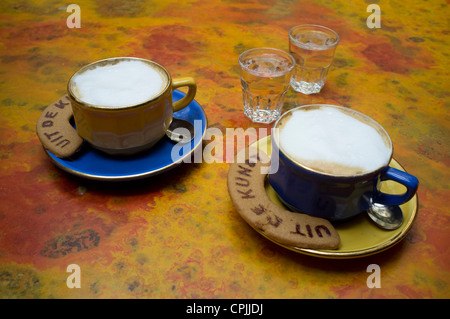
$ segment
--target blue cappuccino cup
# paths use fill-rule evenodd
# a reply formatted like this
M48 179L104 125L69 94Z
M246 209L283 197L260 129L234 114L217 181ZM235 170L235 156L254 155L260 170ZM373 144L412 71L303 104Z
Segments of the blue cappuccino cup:
M274 125L271 136L272 149L271 160L278 167L272 167L269 176L269 182L282 202L291 210L332 221L340 221L349 219L367 210L374 203L386 205L400 205L409 201L416 193L418 186L418 179L412 175L389 166L393 152L392 142L389 136L382 126L368 116L351 109L332 105L314 104L295 108L283 114ZM368 140L357 130L353 131L351 125L344 124L340 130L333 121L340 121L341 115L351 120L359 121L355 126L365 125L369 126L368 130L376 132L384 145L382 163L375 167L364 169L347 167L341 163L334 163L331 159L314 161L303 159L293 152L293 147L309 149L302 146L302 139L308 139L314 144L315 135L311 137L307 134L315 134L313 129L308 131L309 123L317 123L316 132L323 139L332 139L338 141L340 133L347 130L349 135L343 144L347 147L354 135L358 143L363 143L362 147L370 149L372 141ZM403 185L407 190L402 194L390 194L381 192L381 181L391 180ZM321 113L331 119L320 128ZM316 153L327 152L326 148L320 142ZM350 157L354 154L346 148L341 149L346 156ZM335 149L340 147L338 142L333 142L329 147ZM310 112L310 118L301 119L306 113L295 112ZM289 132L294 133L294 137L287 136ZM290 138L290 144L282 142Z

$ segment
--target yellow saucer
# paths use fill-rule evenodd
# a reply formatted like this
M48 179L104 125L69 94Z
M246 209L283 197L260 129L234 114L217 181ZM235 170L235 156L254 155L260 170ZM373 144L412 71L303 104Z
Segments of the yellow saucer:
M416 194L410 201L400 206L404 216L404 221L401 227L395 230L383 230L376 226L364 213L359 215L350 221L339 223L333 225L338 232L341 240L340 247L336 250L322 250L306 249L298 247L281 244L266 234L256 229L259 233L273 242L281 246L296 252L318 257L339 259L363 257L381 252L393 246L402 240L407 234L411 228L417 215L418 200ZM404 192L402 185L391 181L382 182L382 191L387 193L400 194ZM251 145L263 149L270 157L271 149L270 135L259 140ZM285 208L278 198L278 196L269 183L266 183L266 191L270 199L275 203ZM398 162L392 159L390 166L405 171Z

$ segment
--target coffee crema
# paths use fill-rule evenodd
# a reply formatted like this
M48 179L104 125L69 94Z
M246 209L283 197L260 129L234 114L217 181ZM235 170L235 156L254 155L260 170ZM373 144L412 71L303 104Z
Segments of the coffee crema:
M73 77L71 81L71 87L73 92L78 99L84 102L95 106L106 107L117 107L137 105L150 100L158 96L166 87L169 79L166 73L156 65L149 64L139 60L130 59L117 62L109 62L89 68Z
M299 108L281 117L276 126L279 130L276 134L278 144L282 152L297 163L301 165L322 173L341 176L351 176L369 173L389 164L392 153L392 146L390 138L381 126L369 117L350 109L328 105L312 105Z

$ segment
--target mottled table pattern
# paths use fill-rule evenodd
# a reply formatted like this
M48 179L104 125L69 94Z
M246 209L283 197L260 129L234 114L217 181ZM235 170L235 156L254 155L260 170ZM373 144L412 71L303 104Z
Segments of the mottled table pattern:
M449 220L450 180L449 54L448 1L322 0L313 1L237 0L124 1L76 1L81 11L81 28L69 28L66 20L71 15L59 1L7 1L0 2L0 298L440 298L450 298ZM81 66L100 59L116 56L134 56L153 60L166 66L173 76L194 76L198 85L196 100L206 111L209 127L222 131L224 146L233 141L226 138L227 128L271 128L252 123L244 116L237 58L242 51L254 47L273 47L288 50L288 31L292 26L307 23L321 24L336 30L341 38L327 83L320 94L306 96L289 90L284 110L309 103L329 103L349 107L369 115L386 128L394 143L394 158L407 170L420 179L418 216L407 238L389 250L364 258L344 260L321 259L293 252L270 242L247 225L235 210L229 196L226 183L229 164L223 161L225 152L212 154L216 161L186 164L154 177L127 183L94 182L67 174L50 162L35 132L36 122L45 107L65 94L68 79ZM67 265L77 264L81 271L81 288L67 288ZM365 10L373 2L381 8L381 28L369 28L365 22L371 13ZM378 264L381 270L381 288L369 288L367 266Z

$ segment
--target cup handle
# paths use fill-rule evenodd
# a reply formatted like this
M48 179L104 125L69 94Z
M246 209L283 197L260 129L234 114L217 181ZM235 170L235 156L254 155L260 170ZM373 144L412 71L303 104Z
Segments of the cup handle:
M381 192L374 198L374 202L379 203L385 205L400 205L405 203L411 199L415 194L417 190L419 181L416 177L405 172L391 167L387 167L381 174L380 179L381 181L390 180L400 183L406 187L406 193L399 195L389 194Z
M186 77L182 78L177 78L172 80L172 89L174 90L180 87L186 86L188 87L188 91L186 95L181 99L173 103L172 107L173 107L174 112L181 110L192 102L195 96L197 88L196 83L194 79L190 77Z

